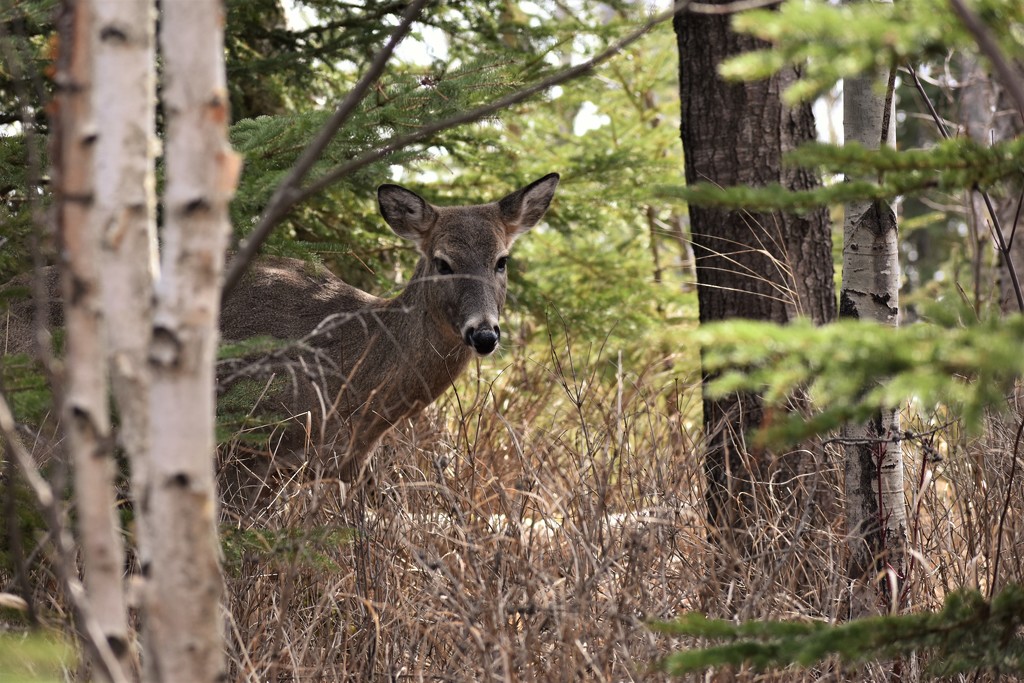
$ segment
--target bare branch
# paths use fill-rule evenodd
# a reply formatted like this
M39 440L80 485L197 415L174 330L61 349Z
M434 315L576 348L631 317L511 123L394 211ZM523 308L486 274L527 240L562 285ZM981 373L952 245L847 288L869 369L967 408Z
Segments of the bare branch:
M981 193L990 217L991 225L991 231L996 242L997 248L1004 259L1004 263L1007 269L1020 312L1024 312L1024 297L1016 269L1013 263L1009 247L1006 242L1000 220L988 192L980 189L976 184L972 189Z

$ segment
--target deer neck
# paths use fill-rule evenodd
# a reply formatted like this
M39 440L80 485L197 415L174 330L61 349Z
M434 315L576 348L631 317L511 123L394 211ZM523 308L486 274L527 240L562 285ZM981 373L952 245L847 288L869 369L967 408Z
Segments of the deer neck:
M393 332L396 338L409 341L409 368L422 374L429 386L432 400L445 391L463 370L474 354L439 312L432 311L426 296L426 287L423 283L430 277L426 261L420 258L410 282L398 296L388 301L386 307L394 314L388 317L395 321Z

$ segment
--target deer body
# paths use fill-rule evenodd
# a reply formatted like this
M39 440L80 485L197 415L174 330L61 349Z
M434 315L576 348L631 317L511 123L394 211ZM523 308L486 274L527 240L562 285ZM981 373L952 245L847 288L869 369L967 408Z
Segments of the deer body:
M298 418L282 439L271 444L293 466L298 461L310 463L323 473L350 480L357 476L380 437L395 424L420 412L450 386L475 354L486 355L496 349L500 336L498 318L504 306L507 283L505 265L512 243L541 219L557 187L558 176L552 173L495 203L462 207L437 207L397 185L382 185L377 195L383 217L397 234L414 242L421 256L409 285L394 299L382 299L350 286L328 273L312 273L308 264L292 259L268 258L256 263L222 310L221 331L225 340L242 340L262 335L298 341L294 350L263 366L258 376L287 378L287 385L269 393L271 408Z
M494 203L473 206L435 207L414 193L395 185L382 185L377 194L383 217L398 235L414 242L421 256L408 286L394 299L382 299L348 285L335 276L296 259L267 257L257 261L225 303L221 313L221 336L229 342L267 336L295 343L257 362L249 358L223 362L217 378L223 392L243 381L267 382L260 403L274 415L291 418L269 444L276 461L272 468L310 464L321 474L352 480L365 464L367 455L386 431L402 420L416 415L448 389L474 355L494 352L500 337L498 318L506 301L506 259L513 242L542 218L557 186L558 174L550 174ZM29 352L33 349L32 301L12 306L0 330L3 353ZM51 327L62 325L57 268L49 267L42 274L52 301L46 316ZM27 288L32 274L17 278L10 286Z

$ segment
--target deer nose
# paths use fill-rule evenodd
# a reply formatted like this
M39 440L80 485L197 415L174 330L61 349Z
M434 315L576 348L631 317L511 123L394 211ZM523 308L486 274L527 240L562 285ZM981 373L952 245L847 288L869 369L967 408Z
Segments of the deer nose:
M480 355L487 355L494 351L500 338L500 328L495 324L493 327L483 326L467 329L465 336L466 343L474 348Z

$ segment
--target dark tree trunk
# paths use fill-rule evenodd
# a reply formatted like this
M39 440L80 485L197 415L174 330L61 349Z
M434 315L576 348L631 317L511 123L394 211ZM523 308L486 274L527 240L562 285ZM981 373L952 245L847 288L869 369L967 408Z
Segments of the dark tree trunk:
M780 94L797 76L790 68L766 81L736 83L723 81L716 72L720 63L729 57L765 46L758 40L732 32L729 15L703 15L684 13L674 18L680 61L681 129L687 185L705 181L724 186L760 186L777 182L796 190L816 187L820 181L808 171L782 167L782 156L788 151L816 137L810 104L791 107L782 104ZM691 230L696 263L700 323L741 317L783 323L804 315L820 325L836 316L829 216L823 207L801 217L775 212L755 213L690 206ZM709 512L712 523L721 528L735 526L742 518L755 482L762 479L766 456L752 452L744 444L745 434L763 420L760 397L750 395L717 401L704 394L704 418Z

